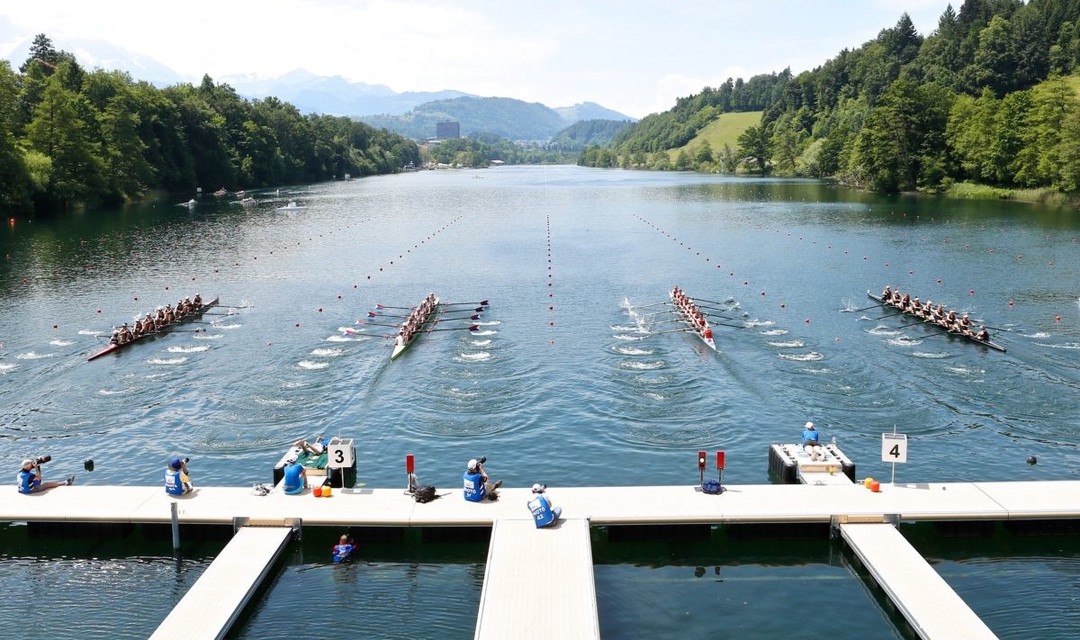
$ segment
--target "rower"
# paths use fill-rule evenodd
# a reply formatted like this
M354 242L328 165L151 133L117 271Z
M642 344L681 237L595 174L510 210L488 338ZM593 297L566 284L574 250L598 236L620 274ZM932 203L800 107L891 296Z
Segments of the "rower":
M119 333L120 333L118 328L114 326L111 333L109 342L113 345L119 344Z
M129 328L126 322L122 324L119 333L119 344L125 344L131 341L133 337Z
M193 298L192 302L196 309L201 309L202 305L202 300L200 294L196 293Z
M886 303L890 301L892 294L891 285L886 285L881 295L882 301Z

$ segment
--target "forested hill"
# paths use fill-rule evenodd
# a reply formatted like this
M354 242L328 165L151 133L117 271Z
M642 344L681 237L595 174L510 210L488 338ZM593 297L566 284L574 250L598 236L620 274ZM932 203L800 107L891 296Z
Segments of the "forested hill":
M247 188L324 180L348 173L356 176L397 171L407 163L421 164L419 148L412 141L347 118L300 114L296 107L272 97L253 101L241 99L231 87L204 77L199 87L183 84L160 90L120 72L83 70L71 53L55 50L46 35L37 35L29 57L16 73L6 61L0 61L0 208L9 213L58 210L79 204L114 203L139 197L150 189L191 194L200 186L207 190Z
M764 110L761 122L740 136L738 153L745 169L782 175L835 176L852 184L886 192L923 188L936 189L961 180L1011 188L1042 188L1074 193L1080 191L1080 99L1074 74L1080 71L1080 0L964 0L957 11L949 6L930 35L921 37L907 15L856 50L845 49L816 69L794 76L787 72L732 82L680 100L673 110L649 116L613 141L612 149L625 167L632 158L682 146L721 112ZM717 169L707 153L698 169Z

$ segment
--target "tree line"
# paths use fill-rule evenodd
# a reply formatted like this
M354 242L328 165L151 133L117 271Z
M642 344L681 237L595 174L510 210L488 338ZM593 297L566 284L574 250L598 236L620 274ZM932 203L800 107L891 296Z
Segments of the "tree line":
M1072 193L1080 192L1080 53L1080 0L964 0L958 12L949 5L940 18L935 32L924 38L917 33L908 15L856 50L845 50L816 69L793 76L788 71L770 76L769 91L757 91L763 113L760 123L742 132L736 149L718 155L693 149L659 168L689 168L714 171L731 169L732 155L739 170L780 175L838 178L847 183L883 192L944 189L957 182L974 182L1010 189L1043 189ZM740 110L733 102L720 100L721 90L706 88L701 94L680 100L672 111L647 118L615 140L606 153L595 149L581 154L581 164L632 166L664 164L642 154L681 147L720 112Z
M28 60L15 72L7 61L0 61L0 208L9 212L52 212L80 205L115 204L140 198L152 190L191 194L197 187L237 189L319 181L350 174L357 176L393 172L410 163L421 164L419 147L409 139L342 117L303 115L292 105L272 97L247 101L226 84L216 84L206 75L198 86L182 84L160 89L118 71L84 70L72 54L55 49L46 35L35 37Z

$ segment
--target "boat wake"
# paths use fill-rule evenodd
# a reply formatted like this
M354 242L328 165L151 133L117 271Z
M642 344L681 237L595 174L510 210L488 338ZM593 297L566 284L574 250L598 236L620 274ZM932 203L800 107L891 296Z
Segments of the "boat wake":
M241 328L243 325L239 323L235 323L223 324L217 323L213 325L214 328L224 330L231 330Z
M661 361L644 362L638 361L622 361L618 364L620 368L638 370L654 370L659 369L665 366L665 362L661 360Z
M184 355L183 357L171 358L152 358L147 361L148 364L157 365L167 365L165 366L179 365L187 362L188 358Z
M895 336L901 334L901 330L896 329L882 325L879 325L871 329L867 330L868 334L880 336Z
M97 394L104 396L120 395L128 393L131 390L126 388L124 389L99 389Z
M614 331L627 331L642 332L646 332L642 324L638 324L634 325L613 325L609 328Z
M667 400L667 397L659 393L653 392L643 392L642 396L651 400L658 401L663 401Z
M483 336L494 335L499 332L492 330L485 330L483 331L478 331L472 332L472 335L477 336Z
M311 351L310 355L322 357L335 357L344 355L345 351L343 348L318 348Z
M805 346L804 342L800 340L792 340L790 341L768 341L767 344L773 347L780 348L800 348Z
M197 340L214 340L223 338L225 334L206 334L198 333L193 335L193 338Z
M298 362L298 366L302 369L309 370L319 370L327 368L330 364L327 362L318 362L306 360Z
M914 358L915 357L927 359L941 359L948 358L952 355L948 353L935 353L916 351L911 354Z
M1051 337L1051 334L1048 332L1038 332L1031 334L1021 334L1024 338L1039 339L1045 339Z
M491 344L492 340L488 339L484 340L476 340L472 341L472 344L476 346L487 346Z
M497 320L487 322L479 321L475 321L474 324L481 326L496 326L501 325L501 321Z
M462 353L458 355L458 360L466 362L481 362L490 360L492 356L489 352L483 351L473 353Z
M194 353L206 351L210 349L210 345L198 345L194 346L171 346L166 350L171 353Z
M825 356L817 352L808 352L810 353L798 354L780 354L779 357L786 360L796 361L800 362L817 361L823 360Z
M630 335L632 334L617 334L613 336L616 340L633 341L637 341L645 339L649 334Z
M82 329L77 332L79 335L90 336L96 336L100 335L100 332L96 330Z
M759 320L746 320L744 324L748 327L769 326L775 325L775 322L770 320L763 321Z
M765 336L774 336L785 335L789 333L789 331L785 329L769 329L771 330L760 331L759 334Z
M966 376L983 375L987 372L985 369L962 366L946 366L945 369L956 374Z
M891 338L886 341L889 344L895 346L917 346L922 344L923 340L921 339L910 338L906 336L899 336L901 337Z
M623 355L652 355L655 350L649 349L643 349L630 346L616 345L612 347L613 352Z
M1035 343L1036 345L1053 349L1062 349L1071 350L1080 349L1080 343L1074 342L1069 343L1058 344L1040 343Z
M13 363L0 363L0 374L5 374L17 368L17 365Z
M23 354L18 354L15 358L22 360L35 360L49 358L57 356L55 353L47 353L39 354L35 352L31 351Z
M76 343L74 342L76 341L59 339L54 339L48 344L55 346L61 347L70 346Z

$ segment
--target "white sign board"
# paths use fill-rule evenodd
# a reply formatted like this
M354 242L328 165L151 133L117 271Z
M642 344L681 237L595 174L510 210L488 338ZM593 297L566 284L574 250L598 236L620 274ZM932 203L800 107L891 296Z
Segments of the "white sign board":
M354 461L354 451L351 438L344 442L332 442L327 446L328 460L327 464L328 468L352 468Z
M883 433L881 454L883 462L896 463L907 463L907 436L904 434L888 433Z

